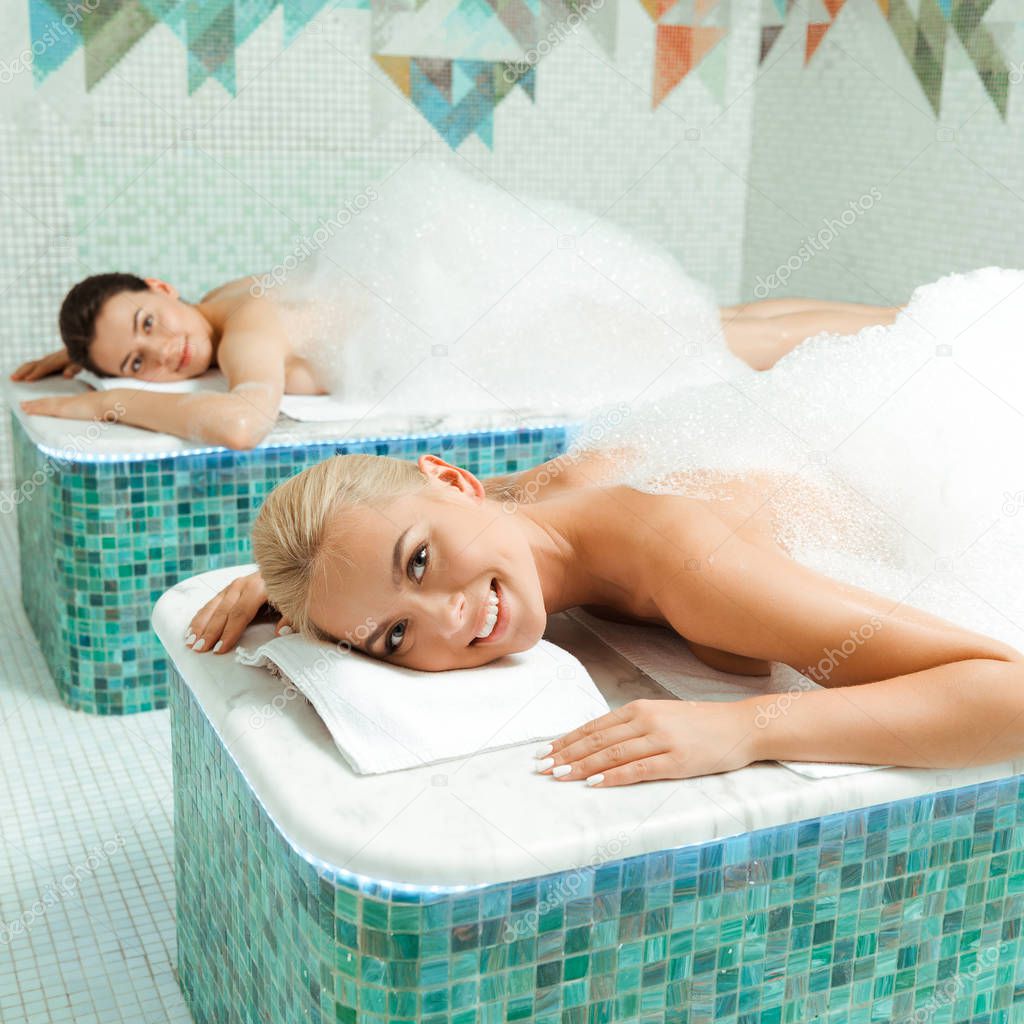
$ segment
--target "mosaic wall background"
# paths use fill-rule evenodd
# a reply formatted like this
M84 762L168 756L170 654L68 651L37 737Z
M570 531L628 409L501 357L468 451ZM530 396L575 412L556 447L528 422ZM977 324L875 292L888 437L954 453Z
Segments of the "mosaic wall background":
M848 0L808 61L805 56L814 27L795 5L763 61L755 92L741 288L745 296L761 295L782 266L789 268L788 281L772 294L808 294L884 304L904 303L915 286L949 273L994 264L1013 267L1024 265L1020 227L1024 222L1024 114L1020 84L1024 67L1024 4L1018 0L972 3L930 0L874 4Z
M752 94L749 89L757 52L756 9L709 12L705 20L730 18L730 32L700 60L701 67L654 102L656 31L650 13L633 0L600 0L574 32L562 0L423 0L353 8L313 2L218 4L86 2L97 7L74 32L64 30L51 5L0 0L0 20L5 24L0 129L4 184L0 193L0 290L8 314L0 319L0 349L6 366L55 344L58 302L76 279L101 270L123 269L166 277L192 299L224 280L275 265L324 219L418 151L434 151L512 191L565 199L670 245L692 274L735 296L741 275L740 252ZM18 61L18 53L44 37L46 25L58 37L36 60ZM511 86L503 74L510 61L538 61L524 69Z
M55 345L58 301L74 281L99 270L121 269L166 277L191 299L229 278L275 264L321 221L416 152L433 150L516 193L558 197L615 220L669 247L690 273L714 286L724 303L766 294L808 294L887 303L904 300L913 286L946 272L992 262L1018 264L1015 215L1024 190L1014 89L1023 72L1023 0L496 0L300 0L200 4L168 0L0 0L0 181L0 297L0 350L6 367ZM805 259L800 246L854 203L858 211ZM9 480L8 444L0 471Z

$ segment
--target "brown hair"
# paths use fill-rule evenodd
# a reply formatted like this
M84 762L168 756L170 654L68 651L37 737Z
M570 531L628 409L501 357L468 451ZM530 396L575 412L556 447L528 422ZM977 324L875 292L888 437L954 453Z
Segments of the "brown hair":
M59 314L59 328L62 340L72 361L100 376L111 376L98 368L92 360L89 351L95 336L96 320L103 305L109 298L124 291L135 292L150 290L144 279L132 274L112 272L89 276L72 287L63 300Z

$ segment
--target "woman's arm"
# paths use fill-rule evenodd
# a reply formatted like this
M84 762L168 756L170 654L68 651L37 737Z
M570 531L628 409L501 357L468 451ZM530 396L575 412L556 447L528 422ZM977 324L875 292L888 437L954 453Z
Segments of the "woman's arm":
M691 777L732 770L761 759L828 761L940 768L998 761L1024 754L1024 656L1009 645L872 593L828 579L767 548L757 547L737 536L703 504L695 502L656 526L662 545L647 558L640 583L654 593L662 614L687 640L750 657L789 664L821 686L727 702L635 700L556 739L538 770L559 773L559 781L582 780L602 786ZM677 539L666 550L665 537Z
M1011 759L1024 754L1024 662L980 658L958 661L917 672L841 689L758 696L737 702L737 710L747 713L752 740L751 760L774 759L896 765L912 767L963 767Z
M139 388L117 388L71 396L53 396L23 401L21 405L27 413L75 419L100 419L149 429L204 443L239 450L254 448L275 424L283 388L289 347L283 330L253 302L236 311L226 322L217 355L220 368L228 380L230 391L226 394L197 393L187 394L159 393Z
M825 688L865 683L970 659L1021 660L1024 656L1008 645L902 603L828 578L794 561L776 548L752 544L737 534L702 502L676 502L658 531L660 546L649 556L643 579L665 619L682 635L694 643L760 660L784 662ZM667 535L678 539L666 548L663 538Z

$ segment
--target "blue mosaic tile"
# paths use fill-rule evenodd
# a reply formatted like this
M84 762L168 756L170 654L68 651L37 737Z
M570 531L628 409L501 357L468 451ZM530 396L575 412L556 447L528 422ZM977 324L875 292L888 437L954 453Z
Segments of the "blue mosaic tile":
M523 880L435 891L356 876L302 856L270 819L184 682L172 668L172 719L179 982L197 1024L261 1021L363 1024L496 1024L513 1021L565 1024L636 1021L676 1024L870 1024L874 1022L1011 1024L1024 1019L1024 776L1005 779Z

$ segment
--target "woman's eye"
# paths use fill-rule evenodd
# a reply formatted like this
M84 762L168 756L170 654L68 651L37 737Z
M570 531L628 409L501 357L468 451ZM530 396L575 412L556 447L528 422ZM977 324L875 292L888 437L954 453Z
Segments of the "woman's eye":
M386 642L387 653L392 654L399 648L403 640L406 626L404 621L394 626L388 635Z
M417 582L421 582L428 560L428 552L427 545L423 543L416 551L410 560L409 567L409 575Z
M148 333L151 329L153 324L153 315L149 314L144 318L143 323L144 330Z
M141 369L142 364L142 360L140 356L136 356L131 362L130 367L133 373L138 373Z

